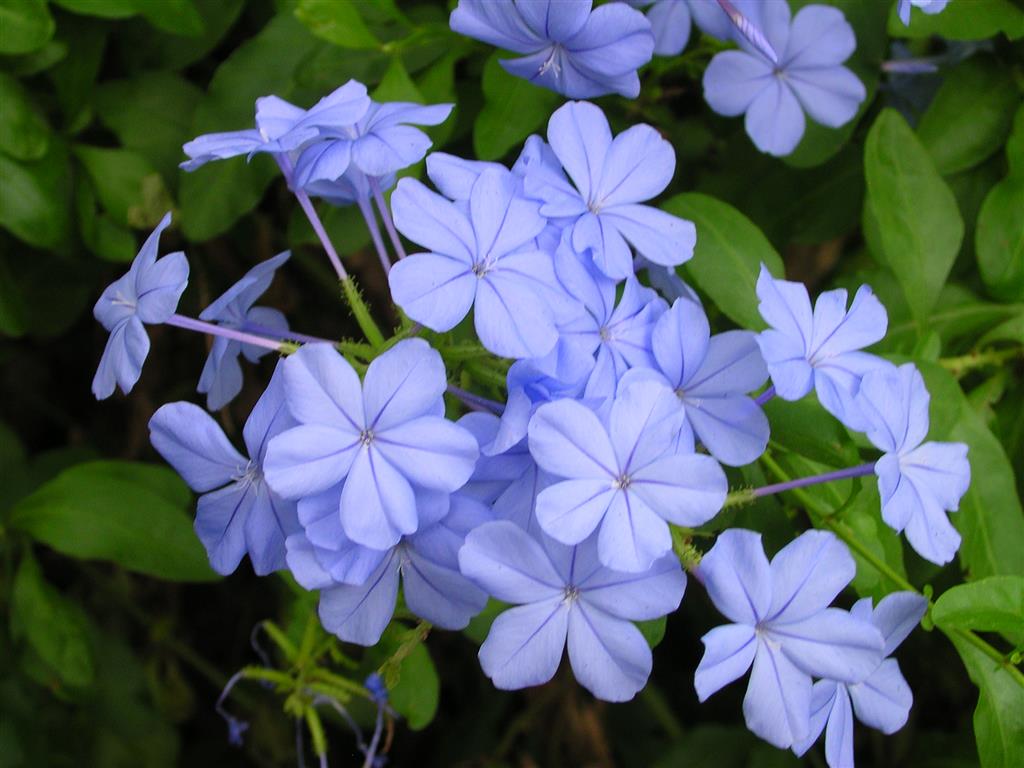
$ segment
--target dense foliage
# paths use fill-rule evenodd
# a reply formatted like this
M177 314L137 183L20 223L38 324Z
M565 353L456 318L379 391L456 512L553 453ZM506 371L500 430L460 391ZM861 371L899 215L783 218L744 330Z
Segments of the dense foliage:
M375 0L0 0L0 354L2 358L0 533L0 765L293 765L324 758L337 764L446 765L839 765L842 724L856 713L855 749L860 765L1014 767L1024 751L1024 6L1016 0L765 0L579 3L557 21L489 16L483 4ZM517 656L539 610L547 651ZM242 504L250 520L291 519L282 531L230 524ZM900 693L895 712L870 699L889 684ZM765 662L787 658L780 681L766 688ZM585 494L588 519L562 514ZM342 469L322 463L359 445ZM390 601L363 586L386 579ZM625 524L616 503L646 514Z

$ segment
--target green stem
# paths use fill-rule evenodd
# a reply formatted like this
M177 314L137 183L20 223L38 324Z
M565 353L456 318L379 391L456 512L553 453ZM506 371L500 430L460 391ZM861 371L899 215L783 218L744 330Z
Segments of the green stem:
M475 362L468 362L465 366L466 371L470 374L473 379L481 383L497 387L499 389L504 389L507 383L507 376L494 369L474 361Z
M959 378L969 371L977 368L989 366L997 366L1009 360L1019 357L1024 357L1024 346L1000 349L990 349L983 351L975 351L958 357L942 358L938 361L940 365L951 373L954 377Z
M350 276L341 281L343 293L352 310L357 323L366 338L374 348L379 348L385 344L385 338L373 319L369 310L361 295L360 291L353 278Z

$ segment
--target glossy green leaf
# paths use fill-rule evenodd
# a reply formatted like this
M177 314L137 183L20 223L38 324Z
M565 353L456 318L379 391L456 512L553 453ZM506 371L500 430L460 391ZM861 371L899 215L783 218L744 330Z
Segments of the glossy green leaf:
M754 224L735 208L710 196L693 193L684 193L671 198L660 206L666 211L694 223L697 231L697 242L693 258L682 267L682 273L689 278L729 317L744 328L759 329L765 325L757 309L756 284L762 262L776 278L785 275L782 260L771 244Z
M88 626L80 608L70 602L45 580L34 557L27 553L21 560L13 583L11 624L16 635L23 636L35 652L54 672L62 683L74 687L88 686L94 679L93 653L88 634Z
M858 461L858 451L851 443L843 426L812 398L789 402L776 397L765 403L764 410L772 427L772 440L792 452L836 468L848 467Z
M899 575L906 578L903 556L903 546L900 536L881 519L881 505L875 476L868 476L860 481L861 489L848 506L840 512L841 519L851 530L858 541L876 558L888 566ZM897 585L857 551L851 551L857 567L852 586L860 596L871 596L876 602L886 595L898 589Z
M995 186L986 198L979 213L976 234L976 253L981 276L992 295L1008 301L1024 301L1024 172L1010 176Z
M191 493L174 472L164 467L129 462L99 461L78 465L63 472L17 504L10 514L9 526L27 533L37 540L71 557L112 561L132 571L175 581L204 581L219 578L210 568L204 551L191 526Z
M4 179L0 187L0 225L28 244L41 248L58 249L68 242L71 232L70 202L71 190L67 171L69 159L65 145L57 140L51 140L46 154L40 159L29 162L16 161L0 153L0 178Z
M73 13L110 19L121 19L133 16L139 12L140 0L53 0L54 4Z
M535 131L542 131L548 118L560 100L559 95L507 73L499 63L500 54L495 53L488 59L483 71L482 84L485 102L475 121L473 129L473 145L476 156L481 160L496 160L503 157Z
M203 19L192 0L159 0L159 2L142 2L138 4L138 10L153 26L177 36L198 37L202 35L205 30Z
M421 643L414 647L407 657L400 663L398 681L389 693L390 703L398 713L404 717L409 728L413 730L421 730L431 723L437 711L440 692L440 681L435 667L425 645Z
M945 629L965 629L1024 636L1024 576L995 576L953 587L942 594L936 601L931 613L931 618L938 627Z
M346 48L362 49L377 48L380 44L363 20L360 14L360 4L333 0L299 0L295 13L296 17L316 35L338 46Z
M917 126L918 137L933 159L939 172L944 175L955 173L975 166L998 151L1010 131L1014 108L1020 102L1020 95L1010 72L1005 65L991 57L973 57L963 62L944 75L943 83Z
M170 200L163 193L163 205L152 205L146 194L160 198L162 181L149 162L139 154L129 150L100 148L79 145L74 148L74 153L82 163L104 208L119 225L141 228L155 225L170 206ZM154 217L154 207L163 209Z
M45 119L39 114L31 103L26 92L16 79L0 72L0 151L18 160L29 161L39 159L45 155L49 145L50 131Z
M45 0L0 0L0 54L9 55L30 53L44 46L53 36L55 29L55 23L47 8Z
M667 621L667 617L663 616L656 619L638 622L635 624L652 650L662 642L666 631Z
M868 135L865 150L865 170L869 202L878 227L878 235L883 253L878 254L894 273L918 322L924 322L932 310L958 253L965 229L954 196L937 171L934 163L902 116L892 109L886 109L877 118Z

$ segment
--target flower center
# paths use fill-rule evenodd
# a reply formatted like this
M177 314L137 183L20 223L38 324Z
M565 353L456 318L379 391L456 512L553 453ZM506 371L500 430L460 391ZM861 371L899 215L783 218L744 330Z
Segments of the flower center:
M620 490L624 491L628 490L631 485L632 481L631 477L627 474L624 473L612 481L612 488L616 490Z
M579 599L580 593L579 588L573 585L569 585L564 588L563 597L564 602L571 603Z
M372 430L368 429L364 429L359 436L359 441L361 445L365 447L369 447L372 443L375 436Z
M235 475L232 476L232 480L237 483L250 484L258 482L262 480L262 472L260 466L252 460L249 460L247 464L243 467L239 467Z
M547 58L538 69L537 76L545 75L549 70L553 71L556 77L560 74L561 70L560 60L560 56L562 48L560 44L556 44L551 47L551 52Z

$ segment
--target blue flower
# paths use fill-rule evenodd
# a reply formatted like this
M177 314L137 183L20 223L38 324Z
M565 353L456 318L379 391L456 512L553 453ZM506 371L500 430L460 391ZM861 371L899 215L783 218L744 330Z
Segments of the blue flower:
M576 547L565 546L539 533L536 539L510 521L490 522L469 533L459 555L460 569L496 599L517 605L497 616L479 652L480 665L497 688L509 690L542 684L554 677L567 643L572 670L577 680L597 697L609 701L629 701L646 683L652 667L651 649L633 622L658 618L678 608L687 582L675 556L663 557L642 574L623 574L604 568L598 560L593 537Z
M678 454L672 449L683 418L673 391L654 382L641 382L623 391L611 404L607 428L593 411L575 400L561 400L541 406L529 423L529 449L540 468L564 479L545 489L537 498L536 515L545 533L566 544L580 543L599 527L598 548L601 564L622 572L641 572L672 548L668 522L693 527L709 521L721 508L728 490L726 477L715 460L707 456Z
M279 310L265 307L252 307L253 303L268 289L275 272L290 256L290 252L284 252L254 267L200 314L200 319L220 325L261 335L284 336L288 330L287 320ZM217 410L225 406L242 390L242 373L238 358L241 353L249 362L256 362L268 353L268 349L217 336L213 342L199 381L198 391L207 395L207 408Z
M170 225L172 215L168 212L149 236L133 261L127 274L106 288L94 306L94 317L110 333L92 384L92 391L97 399L104 399L113 394L116 385L125 394L129 393L138 380L151 344L143 324L162 324L174 314L179 300L187 285L189 267L184 252L175 252L157 260L160 234Z
M911 17L911 6L916 7L925 13L931 15L937 14L943 11L950 0L898 0L897 12L900 19L904 25L909 26Z
M634 381L653 377L676 392L688 425L712 455L723 463L735 466L751 463L765 451L769 436L769 423L762 410L746 393L758 389L767 379L768 374L753 333L743 331L729 331L711 336L707 318L700 306L685 298L677 299L670 310L661 316L652 333L652 347L657 369L633 369L620 380L620 387L627 387Z
M331 122L333 115L327 115L323 126L308 120L304 122L303 130L313 127L320 129L319 140L302 151L295 165L295 182L304 188L317 181L335 181L341 178L351 166L369 177L384 177L421 161L432 144L427 135L411 125L437 125L447 119L454 105L442 104L425 106L413 103L395 102L381 104L372 101L363 118L351 125L341 125ZM287 134L280 141L287 142Z
M862 682L850 684L827 679L815 682L811 694L810 732L804 741L793 746L793 751L798 755L804 754L826 728L826 759L830 768L846 768L854 765L853 742L853 714L863 723L886 734L896 733L906 722L914 697L903 676L895 659L885 658L876 670ZM913 592L897 592L884 597L872 612L871 598L865 598L854 604L851 613L855 618L873 624L882 635L885 643L883 655L889 657L920 621L927 607L927 600Z
M756 288L759 301L759 311L771 328L758 335L757 341L766 362L776 394L785 400L797 400L807 394L813 386L822 405L848 427L862 432L867 425L855 398L863 375L879 367L891 367L887 361L859 350L882 339L887 330L887 315L884 307L867 285L861 286L847 311L847 291L841 288L819 294L812 311L806 287L802 284L773 278L763 264Z
M886 453L874 464L882 503L882 517L888 525L897 531L905 531L911 546L923 557L936 564L945 564L952 559L959 547L960 535L949 521L945 511L957 511L959 501L970 485L971 468L967 458L967 446L962 443L924 442L929 426L929 395L921 375L911 363L895 368L891 367L867 373L861 383L857 402L868 422L867 435L873 444Z
M443 418L443 393L447 385L442 357L422 339L403 340L376 358L369 366L362 386L354 369L330 344L308 344L286 360L283 364L287 405L299 425L275 437L269 446L265 469L269 485L286 498L310 497L341 485L338 508L343 531L354 543L384 551L420 527L414 485L427 491L454 492L470 478L478 455L477 443L470 432Z
M659 195L671 181L675 168L675 154L671 145L650 125L635 125L613 138L607 120L599 107L587 102L570 102L558 109L549 120L547 136L550 146L568 177L543 163L537 163L527 171L525 188L528 195L543 202L541 215L570 218L571 246L580 254L589 252L604 275L619 280L633 275L633 257L629 245L652 262L665 266L675 266L691 259L696 240L694 224L642 203Z
M309 110L304 110L276 96L261 97L256 100L255 129L214 133L202 135L186 143L182 149L191 159L179 165L183 170L193 171L211 161L264 152L280 154L296 151L320 137L323 125L349 126L361 119L370 105L365 86L355 81L349 81L322 99Z
M789 748L809 737L812 675L854 684L872 675L882 661L883 637L873 625L839 609L827 607L853 577L857 567L847 549L831 532L807 531L781 550L769 564L762 547L760 533L733 528L722 533L711 550L702 559L697 571L717 609L735 623L717 627L701 637L706 650L694 676L695 687L701 702L753 667L743 706L747 727L755 734L780 748Z
M436 521L430 521L413 535L404 536L398 544L383 551L374 551L355 545L364 560L375 559L375 564L360 580L351 579L349 583L337 582L327 569L332 565L330 555L300 534L288 538L288 563L300 584L321 590L319 613L324 627L345 641L368 646L376 644L393 615L400 581L406 605L413 613L437 626L452 630L462 629L486 605L487 595L459 571L458 554L468 532L491 519L485 507L474 500L456 493L450 500ZM336 502L332 511L336 519Z
M623 4L612 3L593 9L590 0L461 0L449 19L453 31L491 44L503 49L526 55L522 58L501 60L502 66L512 74L572 98L590 98L613 92L634 99L641 88L636 69L651 60L654 42L649 21L639 12Z
M563 292L555 279L551 256L537 249L533 241L547 224L538 211L538 205L517 195L515 180L507 170L486 169L473 185L467 212L412 179L402 179L391 199L396 227L409 239L431 250L397 262L388 275L394 300L410 318L438 332L451 330L474 308L474 325L482 345L499 356L522 358L544 355L557 343L556 316L570 310L573 303Z
M655 41L654 54L661 56L675 56L681 53L689 41L692 21L696 21L705 32L721 39L727 39L730 31L728 19L715 0L626 0L631 5L639 8L650 6L646 12Z
M213 570L223 575L232 574L245 554L249 555L256 574L263 575L285 567L285 538L299 530L295 504L281 498L265 482L263 471L268 441L294 424L284 404L280 365L266 390L254 407L243 429L243 436L249 459L242 455L232 446L217 423L198 406L185 402L167 404L158 409L149 422L151 441L156 450L170 463L192 489L203 494L198 501L195 531L206 549Z
M363 204L370 200L372 192L369 178L357 168L350 166L346 172L339 178L332 181L321 180L309 183L304 188L305 192L312 197L318 197L335 206L346 206L354 204ZM384 177L374 179L383 193L395 185L397 179L396 175L391 174Z
M714 111L729 116L746 113L746 130L759 150L774 155L787 155L795 149L805 130L805 112L817 122L835 129L851 120L866 96L866 90L855 74L841 65L856 49L856 40L852 29L839 9L813 4L803 7L790 22L790 11L787 2L763 3L760 14L761 26L768 41L780 57L777 65L757 49L724 51L714 57L705 72L703 80L705 99Z

